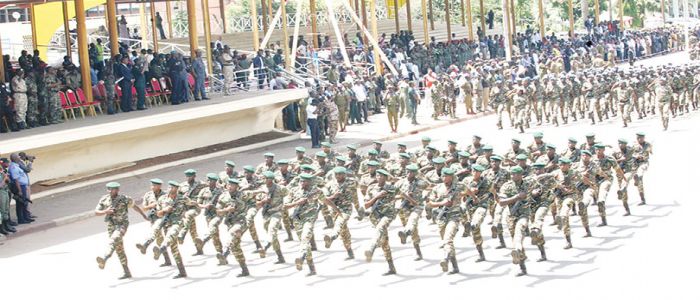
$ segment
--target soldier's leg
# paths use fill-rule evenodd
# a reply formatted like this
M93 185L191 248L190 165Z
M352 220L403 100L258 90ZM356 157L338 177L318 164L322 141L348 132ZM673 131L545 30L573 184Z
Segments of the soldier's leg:
M234 257L238 263L242 270L241 273L236 277L243 277L249 275L249 273L246 262L246 259L241 247L241 240L243 233L240 227L234 226L234 234L232 235L232 239L230 245L230 250Z
M592 202L594 198L595 191L591 188L587 188L583 193L581 199L578 203L578 212L581 219L582 225L587 234L583 237L588 237L592 236L590 231L588 213L588 207Z
M496 249L500 249L505 248L505 243L503 235L503 222L502 222L505 206L497 205L496 203L493 218L493 223L491 227L492 238L499 238L499 246L496 247Z
M459 219L451 218L446 225L445 234L442 240L444 254L444 258L440 263L443 273L448 271L448 265L452 258L456 256L454 245L454 239L458 231L459 225ZM458 268L455 264L453 267L453 272L459 272Z
M641 201L639 205L643 205L647 203L646 202L644 192L644 186L643 177L648 167L648 163L644 162L639 165L636 171L634 178L634 183L638 190L640 197Z
M300 250L298 258L295 261L296 269L301 271L304 260L308 263L313 262L311 241L313 238L313 222L307 222L299 222L300 232ZM296 222L295 225L296 228Z
M150 244L155 240L158 246L160 247L164 240L162 232L163 232L163 219L159 218L154 221L151 225L149 234L144 242L136 245L142 254L146 254L146 251Z
M343 243L344 247L346 250L348 255L347 260L352 259L354 259L354 255L352 247L351 236L349 229L347 225L347 220L349 220L350 216L351 215L347 214L347 219L344 223L340 229L339 234ZM337 218L346 218L341 216L340 216Z
M288 211L286 209L282 209L282 223L287 234L287 239L284 241L289 241L293 240L292 227L291 219L290 219Z
M331 244L334 240L338 238L343 230L343 229L347 227L347 223L350 217L350 214L344 212L339 214L335 213L335 223L330 233L324 236L324 239L326 248L330 248Z
M564 249L569 249L573 246L571 245L570 230L570 225L569 218L570 212L574 204L574 199L572 195L565 197L562 201L561 207L559 213L559 217L560 219L558 223L558 228L563 231L566 240L566 244Z
M628 202L628 183L632 180L633 174L632 172L626 172L628 173L624 173L624 181L623 183L620 179L622 178L618 178L618 182L620 186L619 186L617 194L618 194L618 199L622 201L623 205L624 208L626 212L623 216L629 216L630 214L630 210Z
M113 254L115 251L117 246L121 241L122 237L122 233L119 227L108 223L108 230L109 240L108 245L104 253L104 255L97 257L97 261L99 269L103 269L106 262Z
M374 252L378 246L381 246L387 232L388 225L390 224L391 220L390 218L385 216L377 217L376 214L371 214L370 220L374 226L374 234L371 240L368 248L365 252L366 261L370 263Z
M528 258L525 254L523 244L525 231L528 225L528 218L523 216L514 221L515 224L514 227L513 244L514 248L513 252L511 254L513 258L513 263L519 265L521 270L518 276L526 275L527 273L524 262Z
M608 179L599 184L598 197L597 196L598 201L597 203L598 207L598 211L601 218L601 223L597 226L606 226L607 224L605 203L606 203L607 196L611 186L611 183Z
M466 113L469 114L474 114L473 107L473 102L472 95L470 94L466 95L465 96L465 103Z
M479 257L476 262L480 262L486 260L484 255L482 246L483 242L481 231L481 226L485 217L487 210L482 207L478 207L472 215L471 222L471 228L473 240L479 254Z
M246 214L246 224L251 237L254 242L256 246L256 252L260 251L261 248L262 250L262 246L259 240L257 232L254 221L255 217L257 214L257 209L253 207L254 208L249 208Z
M394 265L393 260L392 254L389 242L388 232L388 228L392 218L385 216L378 222L379 231L381 236L380 239L380 244L383 251L384 256L389 266L389 271L382 275L389 275L396 274L396 270Z
M536 209L534 214L533 221L530 227L531 229L531 236L532 244L539 246L544 245L545 241L543 236L542 227L543 229L544 220L549 210L549 206L543 205Z
M281 214L275 214L270 217L268 223L267 221L268 242L263 251L267 250L271 245L275 253L279 256L281 249L278 236L278 233L281 226Z

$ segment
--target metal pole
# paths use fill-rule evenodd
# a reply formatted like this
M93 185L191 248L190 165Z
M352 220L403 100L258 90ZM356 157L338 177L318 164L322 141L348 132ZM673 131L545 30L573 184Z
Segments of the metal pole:
M0 60L0 70L3 70L1 71L0 72L0 82L5 82L5 74L4 69L5 71L4 62L4 56L2 50L2 43L0 38L0 58L3 58L1 59Z
M295 19L294 17L295 23L293 33L293 39L291 55L290 64L290 71L293 72L293 67L292 67L296 60L296 50L298 46L298 41L300 22L300 17L302 5L302 1L297 0L296 3Z
M538 15L539 19L540 35L543 39L546 34L545 31L544 19L543 6L543 0L538 0ZM597 0L596 0L596 4L597 2Z
M368 31L366 27L360 26L362 31L368 38L374 49L376 49L379 54L381 58L387 65L390 71L396 76L398 76L398 73L393 65L388 58L380 48L376 39L372 37L372 34ZM346 5L345 7L350 13L355 23L361 24L360 18L350 10L350 8Z
M411 8L410 4L411 0L406 0L405 4L406 8L407 18L407 27L409 31L412 31L412 19ZM365 25L366 27L366 24Z
M207 64L208 74L213 74L213 62L211 42L211 27L210 18L209 5L208 0L202 0L202 13L203 19L204 35Z
M426 0L421 0L421 10L422 14L423 24L424 42L427 47L429 43L428 18L426 4ZM376 34L376 32L373 33Z
M87 102L90 105L93 101L92 89L90 71L90 65L88 49L85 8L83 0L74 0L77 29L76 27L77 37L77 44L81 75L83 92ZM95 110L93 106L90 106L90 113L95 116Z
M573 6L573 2L572 0L568 0L568 4L569 24L569 34L573 39L574 33L574 21Z
M468 32L469 40L472 41L474 40L473 27L473 22L471 9L472 5L471 4L471 0L466 0L467 2L467 10L466 10L468 25Z
M268 13L266 3L269 0L262 0L261 5L262 20L263 28L263 32L267 32L269 30L268 21L269 23L268 17Z
M198 39L196 17L196 11L195 0L187 0L188 22L188 28L189 32L188 32L190 47L191 58L196 57L196 52L198 48Z
M169 30L168 35L169 39L172 39L173 37L173 29L172 22L171 7L170 0L166 0L166 17L168 24Z
M318 49L320 46L318 40L317 19L316 0L309 0L311 24L312 30L313 44L315 49Z
M116 11L116 4L115 0L107 0L106 5L106 10L109 36L110 40L110 53L112 57L119 53L118 28L117 26Z
M253 47L255 51L259 50L258 30L257 11L255 0L249 0L249 8L251 16L251 29L253 37ZM286 23L286 15L283 10L283 14L282 17L285 21ZM187 0L190 1L192 0Z
M599 22L599 0L594 0L595 12L595 24L597 25ZM662 6L664 0L660 0L662 1ZM662 10L663 12L663 9Z
M479 0L480 7L481 23L481 27L482 31L486 36L486 30L487 30L486 26L485 19L484 5L483 0Z
M461 16L462 25L463 27L466 26L465 8L465 5L464 0L460 0L460 4Z
M354 0L354 10L357 15L361 14L360 13L360 5L359 0ZM359 30L360 28L359 24L357 24L357 29Z
M447 28L447 41L450 42L452 38L451 33L450 11L450 0L445 0L445 13L446 13L445 17Z
M62 1L63 18L64 24L65 42L66 46L67 56L72 59L71 39L70 38L69 18L68 17L68 6L66 0Z
M338 23L332 8L331 6L332 0L326 0L326 4L329 16L330 23L336 36L341 54L343 58L345 66L348 68L352 67L343 38L342 34L338 26ZM352 12L352 9L349 10Z
M624 0L618 0L619 4L619 15L620 29L624 29Z
M432 2L434 0L428 0L429 17L430 23L430 30L435 30L434 21L433 7Z
M373 39L378 39L377 19L376 16L376 5L375 0L370 0L370 20L372 32ZM373 49L373 54L375 65L375 74L383 74L383 66L381 62L380 54L379 53L380 49Z
M663 0L661 0L661 8L662 22L662 26L666 27L665 26L666 22L665 13L665 1Z
M361 0L361 10L362 22L363 26L367 27L367 15L366 2L365 0ZM367 45L368 41L367 39L363 34L363 44L366 45ZM373 1L375 0L371 0L369 1Z
M283 39L283 44L285 64L285 69L291 70L292 63L290 59L289 38L287 26L286 0L281 0L280 4L282 21Z
M511 31L511 24L510 26L511 19L509 15L510 13L509 4L509 0L502 0L503 14L503 24L504 36L506 40L505 44L506 48L505 55L506 53L506 61L511 61L512 57L512 51L511 53L512 48L511 39L512 38Z
M148 45L147 28L147 23L146 10L145 3L142 2L139 9L140 17L140 24L141 43L141 47L142 49L146 49Z
M222 29L224 34L228 33L227 32L226 20L225 11L225 7L224 0L219 0L219 6L222 23Z
M30 11L31 21L30 19L32 38L32 43L33 49L37 49L37 41L36 22L36 17L34 13L34 5L36 4L31 4L30 7Z
M516 24L515 9L515 4L514 0L510 0L510 7L511 21L511 25L512 29L511 32L512 36L515 36L517 32Z
M155 52L159 52L158 38L158 34L156 26L155 6L153 0L151 0L150 3L151 24L151 31L153 42L153 46L152 50Z
M395 0L393 1L394 5L394 13L395 25L396 33L398 34L400 30L399 14L399 10L398 1L400 0Z

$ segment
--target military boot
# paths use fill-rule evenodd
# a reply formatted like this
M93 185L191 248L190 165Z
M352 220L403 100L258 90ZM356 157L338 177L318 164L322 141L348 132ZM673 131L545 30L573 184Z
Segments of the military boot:
M646 204L644 193L640 193L640 198L641 202L637 205L641 206Z
M479 256L480 257L476 259L475 262L482 262L486 260L484 254L482 245L477 245L476 248L478 252Z
M172 278L175 279L183 278L187 277L186 271L183 263L181 262L176 262L178 270L179 271L177 275Z
M537 261L538 262L547 261L546 253L545 250L544 245L538 245L538 250L539 248L541 256Z
M277 256L278 260L274 263L277 264L282 264L286 262L281 250L282 249L276 249L275 252Z
M261 258L265 258L266 256L267 250L271 247L271 243L266 243L266 245L259 250L259 254Z
M308 259L307 264L309 268L309 273L305 276L313 276L317 274L316 271L315 266L313 260L309 260Z
M565 235L566 243L566 244L563 249L567 250L572 248L571 238L570 235Z
M164 245L163 245L159 247L158 246L154 246L152 250L154 255L154 260L158 260L163 253L167 252L166 246Z
M416 258L415 256L414 261L419 261L423 259L422 252L419 244L414 244L414 247L416 251Z
M98 266L99 269L104 269L106 262L107 259L103 257L100 256L96 258L96 259Z
M295 265L297 270L300 271L302 270L304 260L306 259L306 253L303 254L303 255L295 259Z
M622 215L624 216L630 216L631 214L629 206L627 202L623 202L623 206L625 210L625 214Z
M8 235L11 233L9 232L5 229L6 227L4 222L1 226L0 224L0 234L4 235Z
M390 260L387 260L388 266L389 264L389 269L386 273L382 274L383 276L394 275L396 274L396 270L392 259L388 259Z
M285 228L287 236L287 239L284 240L284 242L293 241L294 239L293 240L293 235L291 231L291 228Z
M331 247L332 243L337 237L337 236L324 235L325 248L327 249Z
M448 256L443 259L443 260L440 261L440 265L442 272L448 272L448 268L450 259L450 256Z
M194 241L196 249L196 253L192 255L194 256L203 255L203 247L205 242L198 238L194 239Z
M522 276L527 275L527 272L526 267L524 262L519 262L520 272L515 275L518 277Z
M310 242L311 246L311 250L313 251L317 251L317 246L314 238L312 238Z
M497 238L498 236L498 230L496 226L491 226L491 227L492 238Z
M582 237L586 238L588 237L592 237L592 236L589 226L584 226L584 230L585 228L586 234Z
M162 255L164 259L164 263L160 265L160 267L171 266L172 264L168 253L167 252L163 252Z
M356 219L360 221L362 221L364 218L366 214L365 210L363 208L359 208L361 209L357 210L357 214Z
M236 276L237 277L246 277L250 275L247 265L244 260L243 262L239 262L239 264L241 268L241 273Z
M254 243L256 247L256 250L255 250L251 253L254 254L260 253L260 252L263 248L263 247L260 241L259 240L255 240Z
M406 244L407 236L407 232L401 230L397 232L400 239L401 244Z
M458 274L460 272L459 270L458 263L456 258L457 257L453 255L450 257L450 261L452 265L453 270L449 272L448 275Z
M501 249L506 248L506 247L503 235L504 234L500 233L498 235L499 242L499 246L496 247L496 249Z
M469 237L471 234L471 225L467 223L465 223L464 226L464 230L462 236L463 237Z
M148 245L150 244L148 240L147 242L143 244L137 243L136 246L138 250L139 248L140 253L145 255L146 254Z
M228 249L225 252L221 253L217 253L217 255L216 255L219 262L218 264L219 266L228 265L227 257L229 254L230 253Z
M598 226L598 227L602 227L607 226L607 221L605 216L602 216L601 218L601 222Z
M562 230L563 226L563 221L561 216L556 216L554 222L554 224L556 224L558 230Z
M120 280L132 278L132 276L129 269L128 265L124 264L122 264L123 270L123 274L122 276L118 278Z
M533 228L531 231L531 244L534 245L538 245L541 243L540 236L540 230L537 228Z
M348 255L345 260L352 260L356 257L354 257L354 253L352 249L352 248L348 249L347 248L347 253Z
M372 261L372 257L375 249L375 247L373 247L369 250L367 250L363 253L365 254L366 262L368 262L368 263Z
M583 202L579 202L577 206L578 206L578 215L581 216L585 213L587 208Z
M326 227L323 229L329 229L333 228L334 224L333 218L330 216L324 216L325 224L326 222Z

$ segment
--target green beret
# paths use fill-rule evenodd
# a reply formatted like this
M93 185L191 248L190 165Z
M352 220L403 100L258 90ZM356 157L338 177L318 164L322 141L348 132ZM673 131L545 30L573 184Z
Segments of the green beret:
M426 136L423 136L421 140L423 141L430 142L431 140L431 138Z
M410 155L407 153L401 153L398 155L402 158L410 159Z
M328 142L322 142L321 145L323 147L331 148L333 146Z
M544 162L540 161L539 162L535 162L532 166L535 168L543 168L547 165Z
M567 158L560 158L558 162L561 164L571 164L571 160Z
M595 136L595 134L593 133L589 133L584 136L587 138L594 138Z
M502 157L498 155L494 155L490 157L491 160L500 161L502 161Z
M357 147L355 145L351 144L350 144L345 147L348 149L353 150L357 150Z
M406 148L408 146L404 143L398 143L397 145L398 147L402 147Z
M511 168L510 171L513 174L521 174L525 171L521 168L523 167L517 166L515 166Z
M370 149L368 152L369 155L379 155L378 151L375 149Z
M347 173L347 169L344 167L335 167L333 170L334 173L337 174L345 174Z
M187 170L183 173L187 176L191 176L196 175L196 170L192 169L189 169Z
M171 180L167 182L169 183L168 184L173 187L178 187L178 188L180 187L180 183L176 182L178 181Z
M596 149L604 149L605 147L605 145L598 143L593 146Z
M263 155L266 157L274 157L275 155L274 153L268 152Z
M155 179L151 179L150 182L153 184L161 185L163 182L162 180L158 178L153 178Z
M493 149L494 148L490 145L484 145L482 148L482 150L487 151L492 151Z
M240 184L240 180L239 180L235 178L229 178L228 181L228 183L233 184Z
M512 138L513 143L514 142L521 143L521 140L517 138Z
M437 150L434 146L430 145L426 146L427 149L432 151L436 151Z
M546 148L551 149L556 149L556 146L552 144L548 143L546 144Z
M622 138L620 138L619 140L618 138L618 143L625 144L629 143L628 142L626 139Z
M209 173L206 175L209 180L219 181L217 180L219 180L219 176L217 174L213 173Z
M543 137L543 133L541 132L535 132L534 134L533 132L533 137L536 138L541 138Z
M411 164L407 166L406 169L407 170L411 172L416 172L420 169L419 168L418 166L414 164Z
M456 141L452 140L448 140L449 145L450 144L457 145L458 143Z
M255 172L255 168L254 167L250 165L247 165L243 167L244 171L253 173Z
M473 137L478 139L482 139L480 135L473 135Z
M374 160L370 160L367 164L368 166L373 167L379 167L380 165L380 163L378 161Z
M310 180L314 179L315 176L312 174L306 173L302 173L300 176L301 179L304 180Z
M466 151L461 151L459 152L458 153L459 156L464 158L466 157L470 157L471 155L472 154Z
M485 167L479 164L475 164L473 165L472 166L472 170L482 172L486 170Z
M646 134L643 132L637 132L636 135L639 136L644 137Z
M275 174L273 172L269 171L264 171L262 175L267 179L273 179L275 178Z
M441 172L443 174L441 175L446 175L451 176L455 174L455 173L454 169L450 168L443 168Z
M385 176L390 176L390 173L387 171L383 169L379 169L378 171L377 169L377 173Z
M569 137L568 141L573 143L577 143L577 139L573 137Z
M375 144L381 145L384 144L380 141L376 140L372 142Z
M443 164L447 161L442 157L437 157L432 159L432 162L436 164Z
M516 160L524 160L528 159L528 156L524 154L519 154L516 156Z
M106 187L109 189L116 189L120 188L120 184L116 182L110 182L106 184Z
M336 161L347 162L347 158L344 156L337 156L336 159Z
M592 153L588 150L583 150L582 149L581 154L585 154L589 156L592 156Z
M297 152L306 152L306 149L303 147L296 147L295 150Z
M277 163L279 165L288 165L289 163L290 162L286 159L280 159L282 160L278 160Z
M236 165L233 161L229 160L226 160L225 163L226 165L231 167L235 167Z
M310 165L306 164L304 164L299 167L303 170L314 170L314 167Z
M325 152L321 151L317 152L315 154L316 157L320 157L325 158L327 157L327 154Z

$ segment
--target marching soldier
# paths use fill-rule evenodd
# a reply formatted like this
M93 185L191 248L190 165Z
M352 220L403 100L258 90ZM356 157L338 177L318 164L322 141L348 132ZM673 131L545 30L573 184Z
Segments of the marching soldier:
M187 277L186 271L178 247L178 237L179 233L185 224L185 214L187 210L189 200L178 191L181 189L180 183L173 181L168 181L170 188L167 194L160 197L158 207L156 214L159 217L164 218L165 243L158 246L153 246L154 260L158 260L161 255L167 253L167 247L169 247L172 255L175 260L178 270L178 274L173 278L175 279Z
M394 202L396 190L395 186L389 183L387 179L390 175L386 170L378 169L375 182L368 187L365 204L365 209L371 209L370 220L374 227L375 233L368 248L364 253L367 262L371 262L374 251L379 245L382 249L386 260L389 266L389 270L382 275L392 275L397 273L394 265L390 246L388 240L388 228L390 224L396 216L396 211Z
M510 211L510 216L509 223L511 231L513 234L513 249L511 253L513 260L513 264L519 265L520 271L516 276L528 275L525 264L527 257L524 251L523 242L526 228L527 230L530 213L530 208L529 195L532 183L523 179L522 172L522 168L516 166L510 169L510 180L503 185L499 191L499 206L507 206Z
M398 213L400 220L404 228L397 233L402 244L405 244L408 236L410 236L416 253L416 261L423 259L420 244L420 237L418 229L418 223L425 206L425 191L428 187L428 183L418 177L418 165L412 164L406 167L407 173L406 177L398 181L396 185L398 189L398 193L402 200Z
M202 252L204 245L211 239L217 253L221 253L223 248L219 234L219 227L221 220L216 213L216 205L225 191L222 187L218 186L220 179L215 173L207 173L208 186L202 188L196 198L197 200L198 207L203 210L208 229L203 239L195 239L194 243L198 252Z
M228 178L227 192L223 193L217 204L216 209L217 215L222 219L228 230L231 239L224 252L217 253L217 258L220 265L228 265L227 257L232 252L241 268L241 273L236 277L245 277L250 275L246 262L245 257L240 245L242 236L248 228L247 215L247 210L248 204L255 194L251 191L241 191L240 186L242 182L234 178Z
M104 269L106 261L116 252L122 266L124 274L118 279L127 279L132 277L129 269L126 255L124 251L123 243L123 239L129 225L128 213L128 209L132 207L140 213L144 214L135 207L132 199L124 195L119 193L120 184L115 182L111 182L106 185L109 193L100 199L95 210L95 215L100 216L105 216L105 222L107 223L108 233L110 240L108 249L103 256L98 256L96 260L100 269Z
M638 190L640 197L641 201L638 205L645 205L646 203L644 191L644 186L643 177L646 172L648 168L649 162L649 158L652 153L652 145L644 139L646 135L644 132L638 132L636 135L637 143L633 147L634 152L635 152L634 156L636 163L634 164L635 168L634 173L634 183Z
M151 224L151 233L145 243L136 245L142 254L146 254L149 244L156 240L156 246L161 246L164 240L163 233L163 226L164 218L160 218L155 214L159 210L159 200L164 194L161 188L163 182L161 179L155 178L150 180L151 184L151 190L142 197L143 211L148 211L147 218ZM164 263L160 266L172 266L168 253L163 253L164 259Z
M178 240L179 244L182 244L188 232L189 232L194 242L198 239L196 227L195 217L199 214L200 210L198 204L197 206L196 198L199 193L206 185L206 184L196 179L196 171L192 169L189 169L184 172L187 179L180 184L180 192L187 200L187 210L183 217L184 223L178 236ZM197 252L193 255L202 255L201 249L197 249Z
M464 186L454 179L454 170L445 167L442 171L442 183L434 187L430 193L429 199L426 203L426 206L434 208L433 212L438 211L436 218L438 223L444 232L442 239L442 244L445 257L440 263L443 272L448 272L448 263L452 263L452 271L447 274L455 274L459 273L459 269L454 246L454 238L461 224L463 216L461 201L464 191Z
M260 256L264 258L268 249L272 246L278 258L276 264L281 264L285 262L278 239L278 231L283 221L284 199L290 193L285 186L275 183L275 174L271 171L264 171L262 175L265 179L265 184L259 189L264 197L256 202L256 207L262 210L262 215L264 222L263 226L269 235L265 247L260 250Z
M326 202L333 208L334 213L334 226L330 233L324 236L325 246L327 249L331 247L332 242L340 236L348 255L347 260L354 259L354 255L351 242L351 236L347 224L352 213L352 205L357 202L357 182L351 178L347 178L347 168L340 166L333 169L334 179L329 182L325 187Z
M309 268L308 276L316 275L316 271L312 255L312 244L314 223L317 219L320 202L324 201L325 197L319 188L312 184L315 175L304 173L300 175L301 181L301 187L293 191L290 196L290 202L284 205L284 209L289 209L294 208L292 219L294 223L294 227L300 240L300 255L295 259L295 263L297 270L301 271L305 260Z

